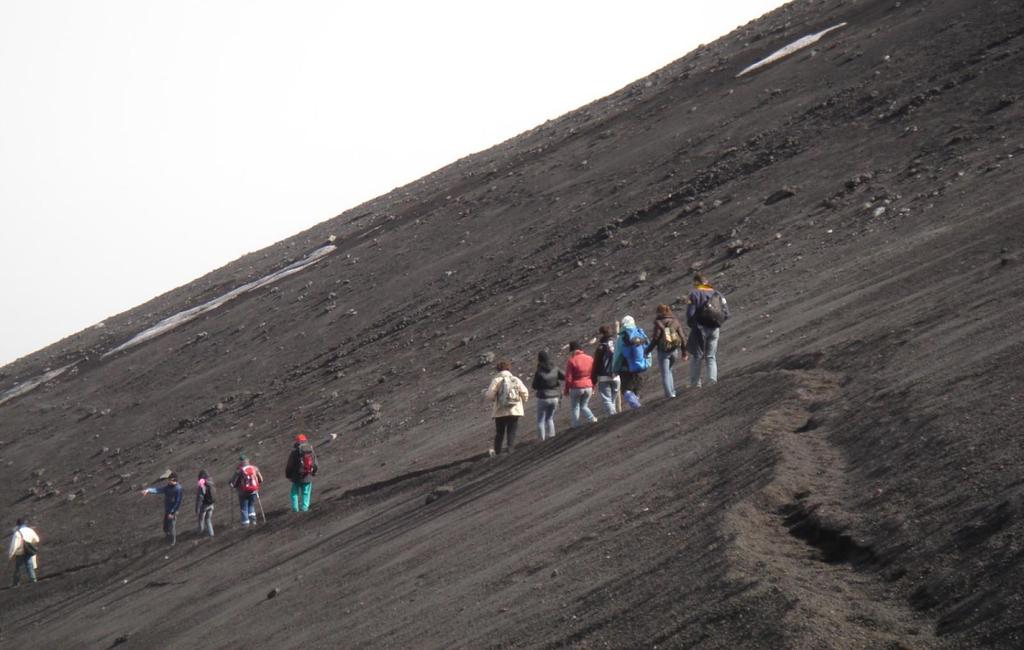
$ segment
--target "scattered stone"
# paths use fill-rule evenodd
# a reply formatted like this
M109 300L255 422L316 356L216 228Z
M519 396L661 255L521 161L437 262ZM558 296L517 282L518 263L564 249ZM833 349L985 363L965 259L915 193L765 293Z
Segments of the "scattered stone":
M1005 254L1001 256L1000 261L1001 266L1007 266L1018 263L1020 258L1018 254Z
M797 191L794 187L784 186L767 197L764 202L764 205L771 205L792 197L796 195Z
M491 364L495 361L495 355L493 352L487 351L478 356L478 366L481 367Z
M1013 105L1017 101L1017 97L1013 95L1002 95L990 110L991 113L997 112Z
M847 190L851 190L871 180L875 175L871 172L865 172L846 181L845 186Z
M129 635L123 635L116 638L113 642L112 647L115 646L121 645L125 643L129 640Z
M424 503L429 504L435 501L454 492L455 490L454 486L448 485L437 486L426 498Z
M272 588L268 593L266 597L267 601L268 600L275 598L280 592L281 591L277 588Z
M38 478L42 477L45 473L45 469L43 468L37 468L31 472L31 476L34 478Z
M465 363L462 361L456 361L455 363L454 361L452 368L453 370L457 370L462 368L465 367Z
M882 206L878 206L880 207L875 208L872 214L875 218L882 216L886 211L886 207Z
M750 250L753 246L753 244L737 238L729 241L726 244L726 252L732 256L739 256Z

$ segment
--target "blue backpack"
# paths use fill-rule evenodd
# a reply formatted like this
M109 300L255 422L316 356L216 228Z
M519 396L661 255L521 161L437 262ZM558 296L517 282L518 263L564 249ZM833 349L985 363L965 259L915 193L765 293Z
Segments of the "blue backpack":
M620 338L622 349L621 353L629 372L643 372L650 368L652 364L651 356L645 354L645 348L649 343L649 339L644 331L640 328L623 329Z

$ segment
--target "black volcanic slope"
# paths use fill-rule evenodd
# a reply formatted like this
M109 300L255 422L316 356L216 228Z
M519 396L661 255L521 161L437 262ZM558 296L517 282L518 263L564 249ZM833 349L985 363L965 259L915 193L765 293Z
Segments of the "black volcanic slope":
M1021 277L1024 83L1024 8L1018 0L799 0L601 100L461 161L1 369L0 392L73 362L73 369L0 406L0 521L30 513L44 538L39 585L0 591L0 640L12 647L556 647L1023 647L1024 643L1023 492L1024 284ZM656 303L681 304L694 268L705 269L728 295L735 316L722 331L720 384L664 401L652 376L643 408L569 432L563 407L557 439L535 443L531 416L523 421L520 449L508 459L487 459L492 423L479 395L492 373L480 356L507 356L527 379L538 349L564 356L564 344L628 313L649 327ZM221 490L214 540L197 538L186 506L177 547L161 544L159 501L136 493L168 467L183 473L189 498L196 470L207 467L223 487L239 451L247 451L266 472L267 526L242 531L228 490ZM316 264L129 350L102 356L147 327L302 259L333 236L336 249ZM292 435L302 430L318 442L322 468L308 515L290 515L283 466ZM741 78L738 71L801 37L846 22L810 48ZM439 485L453 490L430 503L425 498Z

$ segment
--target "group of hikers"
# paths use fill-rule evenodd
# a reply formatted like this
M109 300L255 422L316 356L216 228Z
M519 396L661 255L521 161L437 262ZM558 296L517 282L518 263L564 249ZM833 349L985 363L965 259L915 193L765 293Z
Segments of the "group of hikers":
M556 436L554 416L562 396L570 399L570 426L598 420L588 405L595 389L608 416L621 410L620 399L633 409L639 408L644 373L653 366L652 352L657 351L657 362L665 397L676 398L673 370L676 360L689 360L689 387L700 388L703 374L708 384L717 383L717 350L720 327L730 316L725 296L711 286L705 275L697 273L687 300L686 324L689 329L688 337L668 305L658 304L650 338L629 314L622 318L619 329L602 324L593 357L585 352L577 341L571 342L564 371L555 367L547 351L538 352L537 365L531 385L537 396L537 432L542 442ZM497 373L483 393L492 402L495 433L492 455L512 452L519 420L531 393L520 379L511 373L511 363L502 359L496 364ZM313 479L319 469L313 447L304 434L297 434L286 464L285 475L291 482L291 511L309 511ZM259 513L263 512L259 494L265 478L244 452L228 484L237 491L241 526L256 527ZM39 536L22 517L12 532L8 556L15 561L13 585L17 587L24 572L31 583L37 581ZM164 498L163 530L168 544L176 544L176 521L183 499L183 489L175 472L167 472L165 486L142 489L142 495L162 494ZM214 537L215 481L204 468L198 472L194 510L199 534Z
M596 422L597 418L588 405L596 388L606 414L613 415L621 410L620 399L632 409L640 408L644 373L653 366L652 352L657 350L657 360L663 391L667 398L676 398L673 366L677 360L689 361L689 387L700 388L703 374L710 385L718 382L717 351L720 328L730 315L727 301L722 293L713 288L705 275L696 273L687 301L686 325L689 329L688 337L668 304L657 305L651 336L638 326L632 316L624 315L618 328L608 325L599 327L597 346L593 355L587 354L576 340L569 343L569 354L564 371L555 366L548 352L540 350L531 386L535 392L538 436L542 442L556 435L554 416L561 398L568 397L570 405L570 427L578 427L583 421ZM493 402L492 415L495 425L495 435L491 455L512 452L520 418L525 415L525 404L530 398L530 391L519 377L511 373L511 364L503 359L496 363L497 374L483 392L486 400Z
M319 470L313 446L303 433L294 437L294 443L286 464L285 475L291 482L291 509L294 513L309 511L313 478ZM262 473L243 452L229 484L237 491L242 527L257 526L257 509L263 513L259 493L264 481ZM30 582L37 582L39 536L28 524L28 518L19 518L11 536L8 557L15 562L12 586L19 586L23 572ZM163 529L167 543L173 546L177 538L177 517L183 501L183 490L176 472L170 471L164 475L166 482L162 487L149 487L141 491L142 495L163 494L164 500ZM215 482L203 468L198 474L195 496L195 512L199 534L214 537L213 515L216 499Z
M296 512L309 511L313 478L319 470L314 448L304 434L297 434L285 468L285 477L291 481L291 511ZM258 512L266 519L260 499L260 490L264 482L264 478L258 467L251 463L247 455L243 453L228 485L237 491L241 523L243 527L257 526ZM141 491L143 495L162 494L164 498L163 530L168 544L174 545L176 541L176 521L183 499L183 489L175 472L169 472L166 476L166 484L162 487L150 487ZM214 533L213 514L216 499L215 482L203 468L198 474L194 508L199 533L212 537Z

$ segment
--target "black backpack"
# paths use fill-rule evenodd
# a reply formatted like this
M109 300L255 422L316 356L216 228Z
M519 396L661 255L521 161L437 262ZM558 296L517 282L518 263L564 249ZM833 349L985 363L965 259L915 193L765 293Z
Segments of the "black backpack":
M597 376L613 377L615 373L612 367L614 356L614 350L612 340L601 342L600 347L602 351L601 359L601 363L598 369Z
M698 310L696 314L696 319L699 324L705 327L712 328L719 328L726 321L724 299L718 291L714 291L708 299Z

